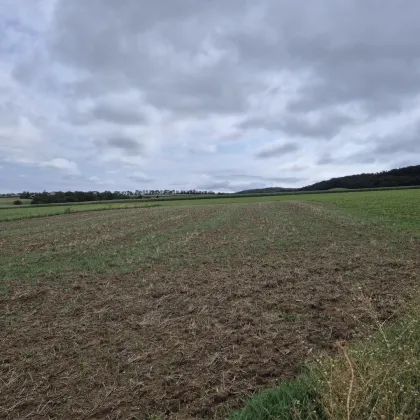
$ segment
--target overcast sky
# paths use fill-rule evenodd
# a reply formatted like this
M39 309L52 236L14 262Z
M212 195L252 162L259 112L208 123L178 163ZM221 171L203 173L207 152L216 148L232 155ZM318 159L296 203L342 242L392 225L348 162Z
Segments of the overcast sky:
M251 0L0 0L0 191L76 189L93 190L117 189L190 188L230 191L271 186L297 187L335 176L376 171L420 163L420 3L415 0Z

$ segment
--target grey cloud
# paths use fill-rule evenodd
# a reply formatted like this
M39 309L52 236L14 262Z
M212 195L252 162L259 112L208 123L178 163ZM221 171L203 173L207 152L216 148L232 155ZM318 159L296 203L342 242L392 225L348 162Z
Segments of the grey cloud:
M420 158L420 121L419 121L408 127L403 131L399 133L391 134L384 136L376 136L370 137L366 143L366 150L350 156L348 160L353 159L357 162L362 162L365 158L365 162L369 162L373 159L376 161L388 161L391 159L399 159L403 155L413 157L417 155L417 163Z
M298 117L293 115L287 116L278 116L277 118L269 117L251 117L240 124L239 127L244 129L251 128L263 128L269 131L281 131L291 136L296 136L329 139L339 133L342 128L349 124L354 123L354 119L346 115L338 113L326 113L313 120L303 115Z
M295 183L300 182L304 180L304 178L296 177L291 177L285 176L281 177L275 176L271 177L267 176L261 176L257 175L240 173L233 171L224 171L222 172L213 174L212 177L216 180L224 180L227 178L230 180L248 181L252 180L253 181L261 181L266 183L268 182L291 183ZM304 168L299 168L300 171Z
M292 117L286 120L282 129L282 130L291 135L296 135L308 137L330 138L337 134L341 129L344 126L353 121L350 117L344 115L337 114L323 117L315 122L311 122L302 118Z
M376 156L369 154L361 153L357 153L359 154L352 155L348 157L345 159L345 163L350 164L372 164L376 162L377 162L377 160Z
M106 140L106 145L121 150L125 153L131 155L137 155L142 154L144 150L144 146L136 140L126 137L114 137Z
M193 154L194 155L213 154L217 152L217 148L216 145L209 143L210 144L206 144L192 145L192 146L188 148L189 153Z
M140 124L145 123L146 119L143 113L138 110L104 104L99 104L93 108L92 113L92 117L102 120L112 122L125 125L132 124Z
M132 180L138 182L149 183L153 181L153 178L152 178L145 174L141 172L135 171L137 172L134 172L128 177Z
M221 59L212 59L213 47L204 45L210 42L212 32L217 37L216 24L230 25L228 18L220 20L223 10L229 15L237 14L238 8L244 4L236 0L230 2L210 1L201 2L180 0L172 1L170 5L165 1L147 2L126 0L123 7L117 6L115 2L94 0L87 3L76 0L71 2L59 2L56 9L54 30L50 35L49 43L53 57L77 69L86 70L96 76L87 79L78 87L81 95L92 89L101 88L105 90L120 89L123 84L141 89L150 103L157 107L183 113L213 112L218 113L242 111L246 104L246 84L241 85L236 61L227 55ZM89 16L98 16L94 23ZM103 83L104 79L112 83Z
M77 29L80 35L96 41L96 44L104 44L101 40L111 41L115 34L121 35L133 33L140 33L146 35L158 26L161 32L169 31L174 37L168 37L168 41L175 39L186 47L196 48L197 37L203 37L216 21L221 22L221 16L234 14L252 3L248 0L233 0L226 2L218 0L198 2L194 0L173 0L169 2L162 0L151 2L147 0L124 0L124 7L113 0L91 0L87 3L83 0L74 0L70 2L61 0L56 8L55 25L55 31L60 34L60 40L70 42L72 54L84 54L87 49L78 50L76 43L71 43L69 28ZM176 39L179 27L171 31L174 26L178 26L180 21L197 29L196 39ZM116 42L108 44L111 48L115 48L120 52L122 57L127 59L130 51L127 51L127 46L139 48L138 40L132 40L125 38L127 42L132 42L132 44L120 44L118 39L114 38ZM92 25L92 16L101 16L101 21L96 23L101 30L97 32L97 27ZM100 63L95 63L94 56L91 57L92 63L100 67Z
M193 158L198 168L213 167L222 170L234 165L238 170L236 177L213 177L214 181L237 187L236 183L282 183L282 177L263 179L262 173L281 173L278 165L298 163L309 166L302 172L309 177L328 164L328 173L341 171L340 164L351 165L356 173L365 164L376 166L406 161L420 155L417 129L392 136L388 134L400 123L400 116L410 118L417 113L420 81L420 28L418 21L420 5L412 0L393 1L323 0L316 2L280 0L170 0L123 0L56 0L52 20L41 5L26 23L36 22L37 30L25 36L16 24L15 34L5 34L0 62L0 91L6 105L0 108L0 149L9 161L51 162L55 156L64 156L80 169L94 163L96 175L115 164L114 155L125 167L135 160L136 167L164 165L162 158L171 155L171 173L166 165L160 172L162 179L195 179L188 169L195 166L188 152L198 152L191 144L199 145L200 153ZM262 145L270 141L274 134L284 144L265 145L252 156L246 153L255 140ZM18 23L24 5L10 0L8 8ZM284 176L299 175L298 170L285 169ZM230 147L229 137L245 147ZM9 18L0 13L0 27ZM273 156L285 155L286 159L267 160ZM255 173L245 177L251 165ZM110 130L105 121L117 125ZM256 136L256 129L267 130Z
M6 102L8 103L4 103L0 104L0 124L4 126L7 125L15 125L19 124L19 115L20 111L18 107L11 101Z
M383 107L398 109L405 97L413 97L420 80L418 65L420 58L420 46L416 41L420 35L414 3L409 2L407 7L390 1L384 4L325 0L312 7L302 0L291 3L287 1L264 0L258 5L250 1L232 0L228 2L220 0L205 1L185 0L157 0L153 2L126 0L123 7L113 0L58 1L48 44L53 57L68 65L95 75L90 80L93 85L104 80L115 81L140 88L152 104L178 111L240 112L246 109L248 95L260 89L256 86L249 86L254 74L284 70L294 72L297 76L306 75L296 97L287 106L295 112L304 112L335 104L359 102L372 112ZM103 89L112 89L109 83L103 85Z
M282 177L276 177L269 180L279 183L295 184L301 182L305 180L304 178L298 177L291 177L286 176Z
M317 164L322 165L326 165L334 163L334 158L329 153L325 153L320 157L319 158L318 157Z
M404 107L407 101L415 96L413 89L415 85L420 83L420 72L407 71L406 66L400 63L396 63L388 69L385 62L369 64L360 64L365 69L361 70L354 64L344 68L338 68L338 64L324 67L322 80L312 81L300 91L299 96L290 102L287 107L289 112L302 113L321 108L350 103L359 103L367 113L373 116L389 112L397 111ZM359 73L359 77L355 78L354 73ZM405 75L402 79L401 74Z
M420 121L412 127L408 127L405 132L384 136L374 136L367 139L364 149L344 156L334 156L328 152L320 156L317 161L317 164L322 165L347 164L370 164L378 162L389 162L390 159L397 159L401 156L412 156L412 159L404 159L411 164L419 162L420 156ZM389 166L393 167L401 166L401 164L395 163ZM414 156L419 155L417 159Z
M55 158L50 160L41 162L39 164L40 167L62 171L69 176L81 176L76 162L63 158Z
M240 113L245 112L247 107L247 98L251 91L249 87L241 86L238 82L238 76L235 72L235 69L230 66L215 66L209 71L198 70L197 74L189 75L174 75L169 80L157 82L149 86L146 93L146 97L153 106L160 108L165 108L178 113L189 114L193 111L195 115L211 114Z
M62 177L63 180L84 180L84 177L80 174L64 174Z
M389 170L397 168L401 168L409 166L414 166L419 164L420 160L418 157L414 156L410 159L411 158L400 160L395 162L389 163L389 165L387 169Z
M348 164L372 164L377 161L377 157L371 150L367 150L362 152L353 153L347 156L343 156L333 157L331 154L327 153L318 158L317 163L319 165L332 165L337 164L335 165Z
M265 0L258 5L249 1L220 1L172 0L170 4L165 0L151 2L131 0L124 1L124 7L111 0L86 1L59 1L56 9L54 29L49 35L52 55L67 64L94 74L91 81L92 86L105 80L118 81L141 89L149 102L157 107L183 113L237 113L247 111L250 95L262 91L258 76L283 71L293 72L301 82L294 97L286 104L290 112L299 113L352 102L358 103L371 113L400 109L406 99L415 96L420 80L420 46L416 41L420 36L414 3L409 2L407 7L390 1L384 3L340 2L325 0L310 7L304 0L296 2ZM285 130L297 131L298 125L305 135L320 137L325 130L334 133L334 128L327 129L322 126L306 126L291 120ZM113 89L112 85L103 83L103 89ZM281 95L273 89L272 96ZM91 16L97 17L93 22Z
M92 124L95 120L127 126L130 125L141 125L146 123L147 119L144 113L140 109L136 109L134 105L116 104L115 105L98 101L92 108L83 112L72 109L69 113L69 118L71 122L77 125L83 125Z
M295 143L284 143L286 144L274 145L270 145L263 148L255 153L255 157L263 159L275 157L282 156L296 152L300 149L299 145Z
M215 176L213 180L202 184L197 187L197 189L206 190L220 190L233 192L250 189L264 188L270 186L283 186L280 184L296 184L303 181L305 179L292 177L279 177L271 179L262 177L260 181L257 177L247 176L245 175L242 180L238 176L233 178L225 179L220 179L220 176Z
M342 2L326 1L308 8L298 17L295 12L286 33L283 32L287 52L286 67L310 70L310 75L299 91L299 96L289 104L289 109L295 112L304 112L326 106L352 102L358 102L370 113L400 109L406 98L418 95L413 89L420 81L419 63L420 57L420 46L417 41L420 31L413 14L413 2L406 2L406 7L399 3L389 2L372 2L368 4L359 2ZM273 2L273 7L279 12L283 7ZM276 12L269 15L276 20ZM322 11L322 17L317 11ZM322 32L316 30L322 27ZM297 7L299 2L294 2ZM352 24L357 21L357 25Z
M402 134L388 137L383 137L375 139L374 138L372 142L376 144L376 145L373 151L376 155L383 156L395 155L396 153L400 153L405 152L409 154L413 154L420 153L420 127L418 127L416 131L407 135Z
M292 165L284 166L280 167L281 170L291 172L301 172L308 169L308 167L303 165L293 164Z
M297 97L289 102L287 107L290 112L306 112L324 107L333 106L348 103L358 103L369 114L374 114L399 110L406 100L415 96L413 89L420 81L420 72L418 66L420 59L420 49L418 45L414 48L407 47L406 42L411 45L412 41L409 36L396 43L386 40L382 43L367 45L370 41L353 39L342 44L333 45L324 39L300 40L295 46L303 59L302 65L311 66L312 70L312 77L299 89ZM371 33L369 37L382 37L386 38L385 34L388 30L387 23L380 25L376 24L377 33ZM400 36L405 34L402 30Z

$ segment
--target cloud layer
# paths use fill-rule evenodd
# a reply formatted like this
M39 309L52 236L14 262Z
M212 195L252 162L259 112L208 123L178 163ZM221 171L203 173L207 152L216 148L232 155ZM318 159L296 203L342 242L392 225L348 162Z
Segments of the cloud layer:
M420 163L420 111L418 87L420 83L420 27L417 21L420 5L413 0L394 1L390 0L321 0L313 4L304 1L192 0L126 0L122 3L111 0L3 0L0 5L0 26L4 29L0 42L0 190L47 189L95 189L202 188L225 191L268 186L300 186L330 177Z

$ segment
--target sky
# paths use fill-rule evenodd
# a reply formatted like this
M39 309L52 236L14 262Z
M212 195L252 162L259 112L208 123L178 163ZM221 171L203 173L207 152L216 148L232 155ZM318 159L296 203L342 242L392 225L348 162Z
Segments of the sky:
M373 172L420 163L420 3L415 0L258 0L0 0L0 192L71 190L200 189L229 192L270 186L299 187L333 177L365 172Z

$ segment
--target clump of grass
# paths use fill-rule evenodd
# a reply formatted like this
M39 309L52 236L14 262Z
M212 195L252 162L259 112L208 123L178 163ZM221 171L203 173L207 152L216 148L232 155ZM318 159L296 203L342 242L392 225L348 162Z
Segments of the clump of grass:
M299 318L298 315L291 313L285 313L281 312L279 315L280 319L281 319L286 322L296 322L298 319Z
M292 381L283 383L279 387L267 390L253 397L241 411L232 415L231 420L317 419L356 419L420 419L420 305L416 305L404 320L386 328L378 325L379 331L366 340L349 346L345 341L337 343L338 353L332 357L322 357L308 367L308 373Z
M245 406L242 410L233 414L229 420L293 420L300 419L304 420L327 419L319 402L320 397L312 383L312 377L309 375L303 375L295 380L282 383L276 388L266 390L254 396Z

